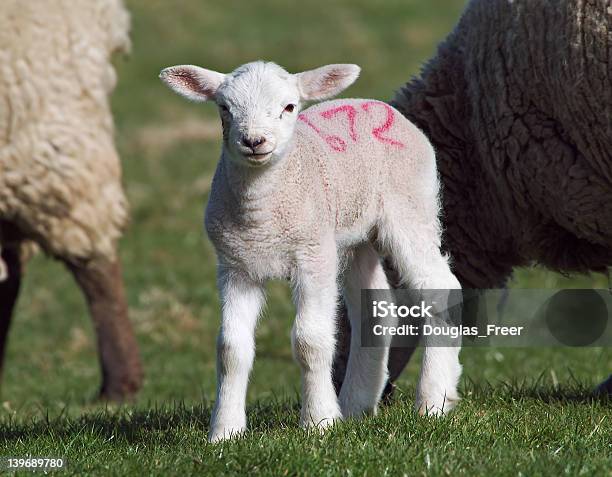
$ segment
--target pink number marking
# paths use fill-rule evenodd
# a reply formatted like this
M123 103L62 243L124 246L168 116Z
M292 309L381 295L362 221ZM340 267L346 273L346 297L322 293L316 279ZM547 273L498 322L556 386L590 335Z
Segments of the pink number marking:
M306 117L304 113L298 115L298 119L302 121L315 131L318 135L322 137L333 150L340 152L345 152L347 147L346 142L339 137L332 135L326 135Z
M372 105L383 106L387 114L385 121L381 126L375 127L372 131L372 136L381 142L404 148L404 144L392 138L382 135L392 127L395 119L393 109L385 103L376 101L371 101L362 104L362 109L368 113Z
M330 119L340 113L345 113L347 116L349 124L349 134L352 140L355 142L357 141L357 135L355 129L355 123L356 109L351 105L343 105L321 112L320 115L326 119Z
M374 138L383 143L403 148L405 144L383 134L390 130L395 120L394 112L392 108L385 103L377 101L369 101L361 104L361 108L364 112L369 113L372 106L382 106L386 112L386 117L383 124L372 129L371 133ZM350 138L356 143L358 139L355 124L357 112L356 108L351 105L343 105L321 112L319 115L325 119L331 119L341 113L347 114ZM298 119L305 123L327 142L332 149L339 152L345 152L347 148L347 144L341 137L334 135L328 135L316 126L304 113L298 115Z

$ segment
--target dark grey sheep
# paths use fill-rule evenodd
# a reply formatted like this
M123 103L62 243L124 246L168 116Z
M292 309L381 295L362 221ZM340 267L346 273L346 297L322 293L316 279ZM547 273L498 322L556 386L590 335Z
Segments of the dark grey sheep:
M437 55L426 64L420 76L410 81L398 91L391 104L422 129L434 144L443 185L443 204L445 233L443 247L452 255L455 272L464 287L481 288L502 287L515 267L536 263L561 272L602 272L612 265L612 3L608 0L474 0L469 3L456 28L439 47ZM392 350L389 366L391 383L396 379L410 357L412 350ZM341 383L346 333L344 325L336 368L336 382ZM611 391L612 376L600 389Z

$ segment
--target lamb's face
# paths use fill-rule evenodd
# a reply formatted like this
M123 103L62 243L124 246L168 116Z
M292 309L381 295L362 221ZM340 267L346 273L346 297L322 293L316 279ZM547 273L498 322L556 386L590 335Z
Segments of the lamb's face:
M271 162L281 160L290 142L294 131L300 104L305 101L326 99L335 95L346 88L356 80L360 70L358 66L347 64L330 65L297 74L290 74L278 65L259 61L246 64L227 75L190 65L177 66L164 69L159 77L176 92L194 101L214 100L219 107L223 126L224 154L236 163L252 167L261 167Z
M224 145L226 152L232 160L256 167L264 165L273 159L277 160L281 158L291 140L295 127L300 99L297 78L273 63L256 62L242 66L227 76L215 94L215 101L219 108L223 126Z

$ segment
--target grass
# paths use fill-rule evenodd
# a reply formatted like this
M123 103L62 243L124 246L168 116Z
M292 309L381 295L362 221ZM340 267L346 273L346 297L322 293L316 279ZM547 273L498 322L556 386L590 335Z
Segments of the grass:
M267 312L257 333L258 354L249 391L250 432L244 440L213 446L205 443L215 382L214 343L219 316L214 276L214 254L202 231L203 208L220 146L217 121L213 107L190 104L173 95L156 80L159 69L175 63L194 63L225 71L252 59L267 57L296 72L330 62L357 62L363 67L362 76L348 94L385 99L415 72L451 28L462 8L461 1L445 0L311 0L296 7L280 0L219 2L127 0L133 15L133 56L118 60L119 83L113 102L125 182L132 209L132 223L121 245L131 315L139 340L147 378L137 402L119 407L92 402L100 380L93 335L82 297L61 266L40 256L31 261L10 338L0 406L0 456L64 456L70 473L82 475L167 474L382 475L446 474L555 475L612 475L611 402L589 399L589 390L612 370L612 354L609 349L466 349L461 353L465 371L461 386L464 400L448 420L419 419L411 409L419 359L414 359L403 376L395 401L375 418L343 423L324 435L308 434L298 428L299 372L290 355L289 336L293 312L286 284L271 283ZM606 287L608 281L601 275L564 277L537 268L516 271L513 287Z
M375 417L369 417L357 422L343 422L323 435L301 430L298 426L298 407L295 397L259 399L249 407L251 429L244 439L212 446L206 443L206 433L210 412L209 405L170 402L115 409L93 410L74 417L63 415L6 422L3 431L13 443L13 455L66 455L68 469L76 474L131 475L145 471L155 475L203 474L208 475L442 475L458 473L492 475L610 475L609 402L585 398L590 389L576 382L560 389L542 379L532 385L518 384L489 385L469 383L464 389L465 399L460 409L445 419L428 419L417 416L406 403L411 397L400 393L393 404L385 408Z

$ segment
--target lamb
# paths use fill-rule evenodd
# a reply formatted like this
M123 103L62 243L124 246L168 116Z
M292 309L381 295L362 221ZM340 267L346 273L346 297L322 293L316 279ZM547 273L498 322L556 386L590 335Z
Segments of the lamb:
M222 305L221 327L218 339L218 386L209 439L215 441L241 434L246 428L245 402L248 377L254 357L254 329L264 301L264 284L267 279L289 278L297 311L292 334L293 351L302 371L302 426L325 428L338 419L375 411L386 380L387 348L361 348L358 335L352 342L347 375L338 400L331 376L335 345L335 318L339 279L343 280L343 292L352 325L359 323L360 291L366 288L388 289L379 254L390 255L408 286L418 289L456 289L460 287L440 249L438 182L434 152L424 134L387 104L374 100L350 99L327 101L298 112L304 102L328 99L353 84L361 70L356 65L336 64L292 75L274 63L260 61L243 65L228 75L186 64L164 69L159 77L175 92L193 101L214 101L219 107L223 129L223 148L213 181L205 219L206 230L218 254L218 282ZM459 400L456 389L461 370L457 347L426 347L415 405L422 413L443 414ZM435 312L442 314L447 296L442 292Z
M453 269L463 286L470 288L492 288L504 286L515 267L538 263L556 271L587 273L592 271L603 272L612 265L612 59L611 55L612 13L609 1L562 0L557 2L538 0L471 0L455 29L439 47L437 54L426 64L420 76L411 80L397 92L391 104L426 133L435 146L443 191L443 247L453 258ZM389 366L392 379L398 376L410 355L410 350L392 350ZM611 375L598 391L612 395ZM342 381L342 355L336 367L338 382ZM350 331L346 322L343 343L348 344Z
M129 49L129 16L120 0L28 0L3 0L0 4L0 252L0 371L2 366L7 335L23 272L23 250L26 243L34 242L48 254L62 261L72 273L85 295L95 327L103 377L100 396L111 399L122 399L136 392L142 383L142 371L136 342L128 318L117 245L127 218L127 203L122 189L120 163L113 141L113 122L108 100L117 80L110 59L113 53Z

